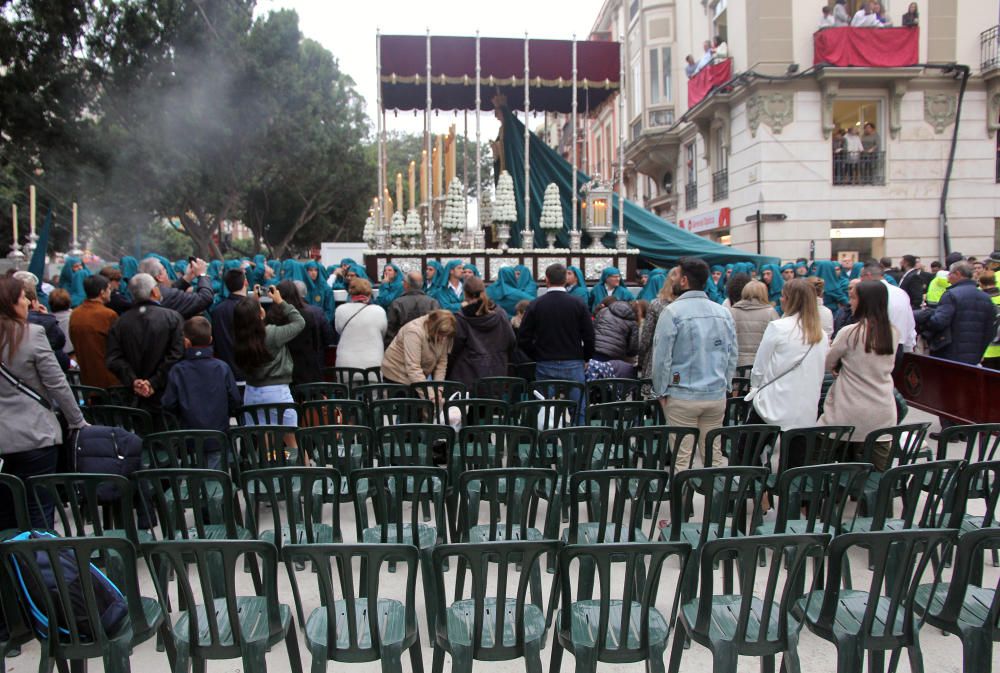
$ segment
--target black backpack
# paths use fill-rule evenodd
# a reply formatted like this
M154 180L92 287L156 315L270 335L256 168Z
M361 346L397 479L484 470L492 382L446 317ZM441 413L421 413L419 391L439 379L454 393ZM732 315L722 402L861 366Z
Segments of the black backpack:
M119 427L92 425L80 429L70 450L73 462L72 471L83 473L112 474L128 477L141 467L142 439L138 436ZM103 486L98 491L98 496L101 502L106 502L117 496Z
M63 620L66 614L72 615L81 637L94 639L95 627L87 618L86 599L74 553L69 549L64 549L58 556L58 567L53 569L48 553L37 553L35 560L40 570L44 586L39 587L33 574L23 570L15 555L10 558L16 582L14 587L32 625L42 639L49 638L51 626L43 607L42 592L48 592L58 607L60 602L58 586L55 573L59 573L70 592L71 604L58 611L59 622L55 626L62 635L70 635ZM100 616L100 625L106 633L114 633L128 613L127 602L118 587L94 565L89 564L94 593ZM21 533L10 541L55 538L51 533L32 531Z

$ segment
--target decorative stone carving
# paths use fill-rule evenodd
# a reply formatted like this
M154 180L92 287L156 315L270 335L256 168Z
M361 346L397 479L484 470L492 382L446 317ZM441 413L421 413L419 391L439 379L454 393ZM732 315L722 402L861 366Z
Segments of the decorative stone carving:
M821 105L822 127L823 134L825 139L829 139L835 127L833 116L833 107L834 101L839 92L839 83L831 80L825 80L821 82Z
M761 123L766 124L774 134L780 134L785 126L794 121L794 95L789 92L772 92L752 95L748 100L746 104L748 123L752 136L755 138Z
M601 274L605 268L614 266L614 257L589 257L585 258L583 271L585 276L588 281L599 279Z
M516 257L496 257L490 259L490 266L489 281L495 281L498 277L500 268L507 266L513 267L520 264L520 258Z
M898 139L902 126L901 103L907 91L907 85L906 81L894 80L891 85L890 90L889 128L892 139Z
M957 94L924 92L924 118L927 123L933 126L936 134L942 134L946 128L955 122L958 103Z

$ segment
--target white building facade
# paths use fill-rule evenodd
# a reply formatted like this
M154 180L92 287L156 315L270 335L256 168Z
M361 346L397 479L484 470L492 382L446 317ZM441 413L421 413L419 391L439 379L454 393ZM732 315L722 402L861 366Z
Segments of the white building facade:
M626 185L628 196L669 220L713 240L788 260L889 257L914 254L928 261L943 258L941 201L950 162L951 170L945 207L950 250L980 256L1000 247L1000 194L997 134L1000 118L999 0L923 0L920 5L919 65L907 67L812 67L819 5L794 0L607 0L594 26L594 38L624 39L626 57ZM727 42L733 78L689 107L685 55L701 59L703 41L719 35ZM610 169L617 154L617 135L606 132L619 106L610 101L591 118L586 136L590 168ZM833 152L836 129L862 129L870 122L877 132L876 150L856 164ZM885 14L898 27L909 3L892 0ZM960 70L945 67L957 63L972 70L962 95ZM959 125L953 163L950 159L956 120ZM860 38L879 41L879 28Z

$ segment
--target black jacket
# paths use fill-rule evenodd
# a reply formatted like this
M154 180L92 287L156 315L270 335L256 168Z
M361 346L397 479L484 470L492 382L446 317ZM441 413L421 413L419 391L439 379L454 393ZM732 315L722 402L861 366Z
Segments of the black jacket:
M293 362L292 385L318 382L322 380L322 355L325 348L323 341L321 324L325 321L325 315L321 309L306 304L306 309L300 312L306 325L301 332L287 343L287 347ZM315 312L307 309L314 308L319 312L319 319ZM279 324L288 324L286 319Z
M114 323L109 333L106 360L107 368L126 386L131 388L136 379L148 379L155 393L150 401L157 406L165 389L170 368L184 357L184 346L182 329L183 319L179 313L151 301L137 303Z
M551 290L530 304L523 318L518 334L518 343L527 355L537 361L555 361L588 360L593 357L595 342L594 329L589 310L582 300L565 292Z
M211 282L207 276L201 276L198 281L198 286L190 293L186 291L191 285L181 278L172 287L160 285L161 299L161 306L177 311L185 320L203 313L212 305L214 298Z
M462 382L471 390L478 379L485 377L507 376L509 362L516 346L516 338L510 321L503 310L498 307L492 312L479 316L474 313L480 307L478 303L465 307L456 314L457 326L449 361L447 379Z
M409 322L439 308L439 303L421 290L408 290L391 302L387 312L387 329L384 339L384 343L387 348L402 327Z
M111 295L108 306L120 316L132 306L131 300L119 291L114 291Z
M595 355L601 359L610 360L622 360L634 356L638 353L638 326L635 314L630 302L622 301L617 301L599 312L594 319L595 345Z
M233 346L233 314L236 303L245 297L231 294L219 302L211 311L211 315L213 342L213 349L215 357L227 363L237 381L245 381L245 375L235 362Z
M933 356L974 365L979 364L987 347L995 336L995 309L988 295L980 290L973 280L963 280L948 288L942 296L937 308L921 318L921 327L933 335L950 334L950 338L942 339L943 345L931 352Z
M30 311L28 317L28 323L39 325L44 329L47 340L55 355L57 361L64 372L68 370L70 366L70 360L67 354L63 350L66 343L66 336L62 330L56 317L48 313L43 313L34 311Z
M905 273L900 281L900 288L904 290L908 295L910 300L911 308L917 310L921 308L923 303L923 297L926 290L926 286L923 275L918 271L914 269Z
M226 363L213 357L213 350L210 346L187 349L184 359L174 365L168 373L168 382L162 400L162 407L176 416L184 429L214 430L224 432L228 431L230 416L236 416L242 402L233 374Z
M303 315L309 314L313 315L318 325L320 334L319 338L321 359L320 360L320 367L324 364L322 357L327 346L335 345L337 341L337 337L330 321L326 319L326 315L321 307L306 303L304 307ZM307 322L308 327L308 318L306 318Z

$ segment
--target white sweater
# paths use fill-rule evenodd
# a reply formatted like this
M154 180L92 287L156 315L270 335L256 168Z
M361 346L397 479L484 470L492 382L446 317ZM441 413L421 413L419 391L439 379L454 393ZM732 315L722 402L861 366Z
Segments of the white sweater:
M335 310L334 326L340 337L337 349L336 363L338 367L368 368L381 366L384 354L383 340L387 327L387 318L384 309L380 306L372 304L348 303L340 306Z
M755 411L768 423L780 425L783 430L816 425L820 393L825 371L825 362L829 347L827 339L823 338L811 348L803 340L797 317L789 316L769 323L758 349L751 375L751 386ZM801 365L794 366L801 360Z

